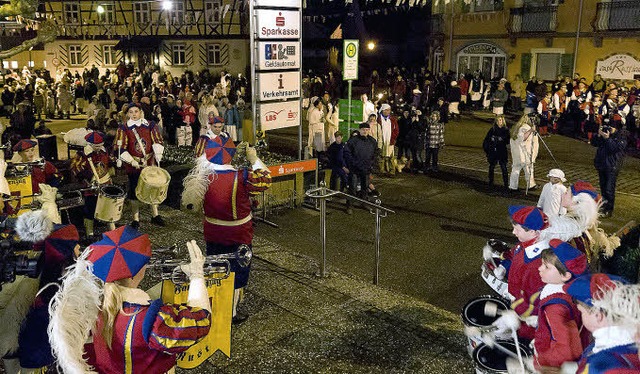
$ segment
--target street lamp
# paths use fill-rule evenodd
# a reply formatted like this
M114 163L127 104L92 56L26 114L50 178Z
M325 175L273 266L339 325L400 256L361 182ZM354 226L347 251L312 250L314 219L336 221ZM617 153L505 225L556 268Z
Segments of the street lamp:
M164 10L168 11L172 9L172 2L168 0L166 0L162 2L162 6L163 10Z
M373 51L376 47L376 45L374 41L369 41L367 44L367 46L368 50Z
M102 5L98 5L96 9L97 13L100 14L104 14L105 10L103 6Z

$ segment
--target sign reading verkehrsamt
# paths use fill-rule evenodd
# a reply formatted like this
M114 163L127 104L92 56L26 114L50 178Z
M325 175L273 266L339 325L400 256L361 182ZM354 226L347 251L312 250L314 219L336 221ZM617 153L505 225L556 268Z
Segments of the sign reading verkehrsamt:
M300 11L271 10L267 9L257 9L256 11L257 26L257 35L259 39L298 39L301 37L300 16Z
M292 69L300 69L300 59L301 49L300 42L296 41L288 42L262 42L258 42L258 56L259 70Z
M294 98L299 98L301 94L300 83L300 71L292 71L288 72L264 73L258 73L259 101L267 101L282 100Z

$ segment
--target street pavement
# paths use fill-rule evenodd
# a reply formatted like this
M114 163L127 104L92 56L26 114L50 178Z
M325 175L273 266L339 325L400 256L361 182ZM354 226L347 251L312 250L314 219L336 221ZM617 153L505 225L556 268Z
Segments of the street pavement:
M481 248L488 237L514 242L506 208L512 204L535 204L539 191L506 193L500 188L491 191L486 184L487 165L480 145L491 124L472 118L447 124L445 132L446 146L441 154L441 172L433 175L403 174L393 177L376 177L375 182L382 195L382 204L396 211L382 220L380 284L372 285L374 265L374 216L367 210L355 208L353 216L346 214L342 200L336 198L328 204L327 229L327 252L328 278L317 277L321 257L319 211L305 208L274 210L268 218L281 226L277 229L257 222L254 244L256 254L244 309L251 317L232 331L232 358L228 359L218 352L206 364L190 372L251 373L472 373L472 363L467 354L459 313L463 305L471 298L492 292L480 278ZM142 210L142 230L149 233L155 246L164 246L194 238L202 243L201 219L162 205L161 213L170 223L166 230L150 225L148 211ZM612 233L630 220L637 219L640 204L639 159L628 158L619 179L619 192L614 216L603 221L602 228ZM594 148L582 142L559 136L544 138L570 180L586 179L597 185L592 163ZM546 173L554 164L542 148L536 171L540 185L544 182ZM51 128L55 133L84 123L79 121L52 121ZM59 153L66 155L66 149L59 148Z

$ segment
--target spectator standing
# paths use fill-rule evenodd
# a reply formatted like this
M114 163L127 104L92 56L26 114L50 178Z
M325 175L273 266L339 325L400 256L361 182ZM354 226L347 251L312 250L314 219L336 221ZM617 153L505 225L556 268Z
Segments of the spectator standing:
M535 130L528 115L523 115L517 123L511 128L510 132L511 138L510 143L512 158L512 169L510 179L509 189L513 191L518 190L520 172L524 169L525 175L525 182L529 190L537 188L535 181L534 174L534 166L538 152L538 137L534 134Z
M460 74L458 81L458 85L460 89L461 96L460 101L461 105L461 109L466 109L469 90L469 81L466 79L464 74Z
M627 140L626 131L610 126L600 126L598 133L592 140L592 144L597 147L594 164L599 176L600 189L603 197L602 213L604 217L610 217L614 209L616 183L618 174L623 165Z
M339 115L338 100L334 99L333 103L330 107L325 118L327 123L326 129L328 136L329 144L336 142L335 134L339 129Z
M504 115L504 106L508 99L508 93L505 88L505 84L502 79L498 84L497 90L494 91L491 95L491 100L493 107L493 113L496 115Z
M378 118L378 122L380 130L379 134L378 144L381 144L381 156L382 156L380 168L381 172L388 173L395 176L396 166L396 160L394 156L395 150L395 144L398 136L399 130L398 122L396 117L391 115L391 108L389 104L382 104Z
M344 149L344 155L349 171L349 193L354 196L358 196L362 198L366 199L369 186L370 175L374 164L377 145L375 140L369 136L369 123L362 123L359 127L359 133L349 139ZM351 204L350 200L347 200L347 213L352 214ZM360 188L358 192L358 185Z
M312 104L313 106L309 111L307 117L309 125L308 150L309 157L313 157L314 148L317 152L321 152L325 150L324 145L324 121L323 104L321 98L315 98Z
M227 109L224 116L225 129L229 134L234 142L241 142L243 137L242 132L242 122L235 102L228 101L227 105Z
M565 207L562 206L562 196L566 193L567 189L563 184L566 180L564 172L559 169L551 169L548 174L549 182L544 185L539 198L537 205L547 216L552 217L564 215L567 211Z
M471 97L472 106L474 110L480 109L483 94L485 90L485 85L484 81L480 75L480 72L476 71L470 83L469 93Z
M456 118L460 119L460 115L459 106L462 96L460 87L458 87L458 82L454 80L450 83L451 87L447 96L447 100L449 104L448 109L449 114L452 120Z
M340 191L344 191L348 186L348 176L349 170L344 155L344 149L345 145L343 142L343 135L340 131L336 131L333 135L335 141L330 144L327 151L327 155L329 160L329 164L331 168L330 189L335 190L338 179L340 180Z
M522 101L525 99L526 95L525 85L520 74L516 74L515 78L511 84L512 90L511 94L512 108L513 111L520 111L522 107Z
M426 148L426 154L424 168L425 173L430 172L438 173L438 156L440 148L444 147L444 125L440 120L439 112L432 112L427 124Z
M483 142L483 148L486 154L489 165L489 186L493 188L494 180L494 173L496 164L499 164L502 174L503 182L505 189L508 188L508 174L507 170L508 154L507 147L510 138L509 131L506 126L506 122L503 116L496 116L493 126L487 133Z

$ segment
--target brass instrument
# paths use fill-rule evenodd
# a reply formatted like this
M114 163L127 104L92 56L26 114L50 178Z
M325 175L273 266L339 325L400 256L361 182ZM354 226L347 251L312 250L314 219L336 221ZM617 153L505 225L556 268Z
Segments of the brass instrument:
M45 164L45 158L41 158L35 161L25 162L7 162L7 169L5 175L7 178L16 177L23 177L31 174L31 168L36 167L44 168Z
M160 270L162 280L170 280L177 285L185 284L189 283L188 276L182 271L181 266L189 263L185 259L166 258L166 256L172 256L177 254L177 245L171 247L154 250L154 256L152 256L148 265L149 269L154 270ZM217 273L225 273L220 277L216 279L225 279L229 277L231 270L231 260L236 260L241 267L245 267L249 265L253 256L252 249L247 245L243 244L233 253L206 256L204 264L204 271L205 277L210 277Z
M89 187L61 192L58 193L56 197L56 204L59 210L63 210L84 205L84 199L81 192L92 191L99 189L99 185L94 183ZM3 198L3 202L33 198L41 197L41 192L36 194L20 196L14 196ZM41 203L35 199L30 204L21 205L21 209L28 209L35 210L40 209ZM67 194L72 194L72 196L64 197Z

